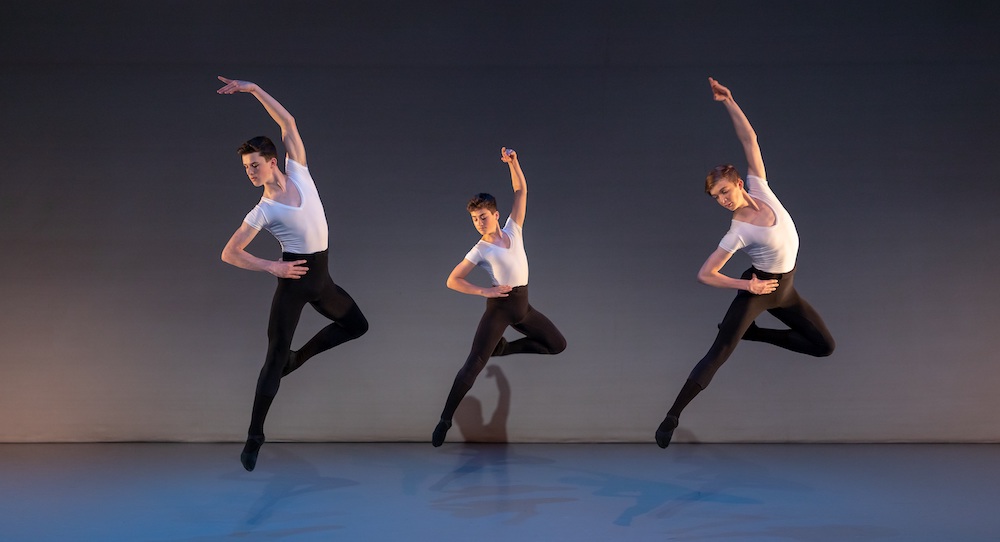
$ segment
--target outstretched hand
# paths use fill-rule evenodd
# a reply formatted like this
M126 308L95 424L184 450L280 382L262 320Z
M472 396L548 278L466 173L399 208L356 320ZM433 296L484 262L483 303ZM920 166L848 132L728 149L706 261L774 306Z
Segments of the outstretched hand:
M225 83L225 85L216 91L219 94L233 94L237 92L251 92L256 88L256 84L248 81L235 80L226 78L222 76L218 76L219 80Z
M710 85L713 95L714 100L719 101L724 101L732 98L730 90L726 87L721 84L713 78L709 77L709 81Z
M487 298L508 297L508 293L513 289L510 285L499 285L484 289L482 295Z
M298 260L294 261L277 261L273 263L269 272L279 278L294 279L299 279L307 273L308 268L301 264L306 264L306 260Z
M756 277L756 274L752 274L748 288L751 293L758 295L764 295L772 293L778 288L778 280L772 279L763 280Z
M505 147L502 147L501 152L501 161L506 163L510 163L517 159L517 155L514 149L509 149Z

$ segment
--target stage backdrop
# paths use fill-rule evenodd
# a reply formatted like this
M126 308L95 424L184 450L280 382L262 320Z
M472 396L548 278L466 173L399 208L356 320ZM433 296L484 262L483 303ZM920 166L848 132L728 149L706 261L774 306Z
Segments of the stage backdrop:
M444 279L477 240L464 203L476 191L496 193L505 219L511 202L508 168L498 160L501 145L517 149L531 191L524 231L531 268L531 302L562 329L570 345L562 355L496 358L474 386L451 435L529 441L648 441L692 367L707 350L734 292L700 285L694 275L728 228L730 216L703 193L704 174L718 163L746 164L724 107L710 99L709 75L730 87L757 130L772 187L795 219L801 239L796 287L821 313L838 342L832 357L817 359L754 343L744 343L685 413L677 441L1000 441L1000 358L996 351L1000 139L998 13L992 2L615 1L511 2L302 1L259 4L202 1L136 2L104 1L3 2L0 25L0 130L3 142L0 291L0 441L243 440L260 363L275 278L223 264L220 249L261 195L246 179L235 149L246 138L279 131L253 96L218 96L216 74L256 81L295 114L328 216L332 277L356 299L372 325L367 336L320 356L283 382L266 427L269 440L428 441L456 372L466 357L485 300L447 290ZM254 254L277 259L279 245L265 232L249 247ZM324 323L307 307L294 346ZM724 271L737 276L749 263L741 254Z

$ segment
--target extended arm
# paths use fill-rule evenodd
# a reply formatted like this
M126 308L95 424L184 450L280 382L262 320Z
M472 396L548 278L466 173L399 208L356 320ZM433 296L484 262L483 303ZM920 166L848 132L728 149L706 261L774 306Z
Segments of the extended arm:
M512 149L508 149L505 147L501 149L501 160L508 164L510 170L514 200L510 217L522 228L526 212L527 187L525 178L518 161L516 152Z
M232 94L238 92L248 92L258 99L272 118L280 127L282 136L281 138L289 158L302 165L307 166L304 147L296 125L295 119L281 104L255 83L245 81L233 80L218 75L218 79L226 84L216 92L220 94Z
M731 288L741 290L746 290L754 294L760 295L772 293L777 287L779 281L772 279L762 280L753 275L751 279L747 280L730 278L720 272L723 267L733 255L720 247L713 252L704 263L698 273L698 280L707 285L720 288Z
M231 237L223 250L221 257L223 261L240 268L255 271L267 272L277 277L297 279L306 274L308 268L304 266L305 260L299 260L290 262L266 260L252 255L245 250L246 246L254 239L259 231L244 222Z
M737 136L743 147L748 164L746 173L766 180L766 175L760 149L758 145L757 136L745 114L733 98L730 91L713 78L709 78L710 85L712 90L714 99L723 103L732 120Z
M467 281L465 277L475 268L475 264L464 258L453 270L449 276L446 282L447 287L461 293L473 295L478 295L489 298L502 297L507 297L512 288L507 285L501 285L490 287L483 287L477 286Z

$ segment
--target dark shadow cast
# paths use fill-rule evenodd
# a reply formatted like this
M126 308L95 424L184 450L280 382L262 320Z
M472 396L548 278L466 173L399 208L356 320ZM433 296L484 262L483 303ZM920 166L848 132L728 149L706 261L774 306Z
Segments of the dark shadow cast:
M560 478L560 482L577 485L594 487L593 494L597 496L630 499L634 499L635 504L627 508L612 522L616 525L629 526L635 518L649 513L664 505L674 502L712 502L730 504L750 504L758 501L718 492L707 493L680 485L649 480L596 472L588 472L585 474Z
M485 368L485 377L495 379L499 395L496 409L488 422L484 418L482 402L473 396L467 396L461 403L455 413L454 420L466 442L497 443L508 443L507 430L507 425L510 409L511 388L509 382L500 367L496 365L491 365Z
M329 491L359 485L357 481L348 479L323 476L313 464L291 451L289 447L278 444L265 444L261 451L261 459L255 473L263 471L272 475L264 481L265 486L260 495L247 512L246 518L233 534L235 536L245 536L272 516L279 507L282 502L305 494ZM335 530L343 527L336 525L330 525L321 527L314 527L310 530ZM244 473L239 475L228 475L224 478L237 478L246 479ZM247 479L248 482L260 482L261 480Z
M508 516L504 524L518 524L540 514L541 505L578 501L573 497L564 496L573 487L557 485L544 486L540 485L511 483L508 465L540 465L554 462L553 460L516 454L512 451L513 447L505 443L463 445L461 455L467 459L429 488L443 495L431 503L432 508L446 512L457 518L474 519L498 515Z

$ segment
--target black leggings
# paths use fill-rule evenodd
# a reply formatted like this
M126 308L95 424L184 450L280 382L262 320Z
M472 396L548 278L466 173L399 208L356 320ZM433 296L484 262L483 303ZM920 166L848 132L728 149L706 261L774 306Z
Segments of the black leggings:
M560 332L550 320L531 306L528 301L528 289L526 285L513 288L505 298L488 298L486 304L486 310L481 319L475 335L470 353L463 367L458 371L441 416L445 420L451 420L459 404L471 387L491 356L497 356L521 353L557 354L566 349L566 340ZM503 339L503 334L508 325L526 336L510 343Z
M778 287L772 294L756 295L742 289L733 301L722 322L716 339L709 351L694 368L688 378L703 388L707 387L715 373L734 351L741 338L766 342L793 351L819 357L828 356L833 352L835 344L821 317L809 303L798 294L794 287L795 270L782 274L765 273L752 267L743 272L742 279L749 279L755 274L758 279L778 279ZM790 328L781 330L758 328L752 325L755 319L765 310Z
M305 255L283 252L282 261L306 260L307 274L297 279L279 279L270 310L268 329L268 348L266 358L258 379L249 430L249 436L263 436L263 423L289 362L291 342L304 306L308 303L319 313L333 322L314 335L301 349L294 353L294 363L296 368L313 356L364 334L368 329L368 322L350 295L332 281L328 268L328 251Z

